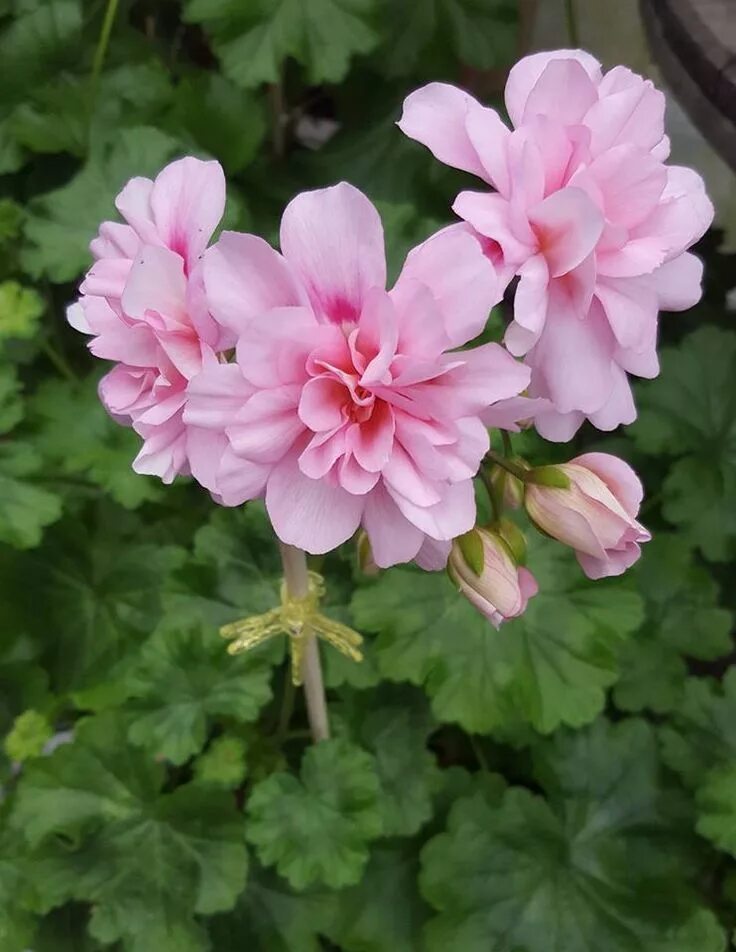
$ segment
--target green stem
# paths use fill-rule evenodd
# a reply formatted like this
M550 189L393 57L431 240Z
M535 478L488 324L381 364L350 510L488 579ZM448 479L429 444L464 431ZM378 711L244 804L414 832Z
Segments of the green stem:
M119 0L108 0L100 34L94 56L90 81L90 113L94 102L98 83L104 62L118 6Z
M76 384L79 380L73 370L61 353L57 351L53 345L48 341L42 342L42 349L46 355L58 371L63 376L69 381Z
M492 450L488 450L484 459L487 462L494 463L513 475L523 482L527 480L527 470L508 459L504 456Z
M579 35L575 5L575 0L565 0L565 12L568 36L572 48L579 48Z
M509 432L505 430L500 430L501 434L504 452L507 457L513 457L513 447Z
M494 522L498 522L502 514L502 505L499 500L496 487L493 482L490 474L487 469L481 466L479 473L481 479L487 492L490 501Z

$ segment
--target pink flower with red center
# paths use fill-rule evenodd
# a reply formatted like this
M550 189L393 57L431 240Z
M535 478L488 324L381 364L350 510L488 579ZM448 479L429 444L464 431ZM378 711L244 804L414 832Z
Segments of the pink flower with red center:
M472 480L490 443L481 415L501 401L516 397L528 384L530 371L495 343L458 351L482 331L491 308L501 297L495 270L465 226L446 228L412 251L393 289L385 291L386 269L382 226L376 209L360 191L345 183L298 196L287 206L281 222L281 254L255 236L226 232L204 256L204 281L212 315L238 337L235 363L211 363L190 382L184 422L226 434L228 442L216 479L218 495L230 506L262 495L279 539L313 553L324 553L350 538L361 524L368 534L376 564L384 566L417 558L426 566L443 566L452 538L470 529L476 515Z
M670 147L664 132L664 96L649 82L621 66L603 74L599 63L586 52L564 50L527 56L511 70L506 87L506 104L513 128L509 130L496 113L455 87L433 82L408 96L399 126L409 136L425 144L443 162L476 174L496 190L492 192L460 192L453 206L456 213L486 238L486 248L505 284L518 275L513 320L504 339L509 351L524 358L533 371L529 395L552 402L535 417L539 431L550 440L568 440L587 416L600 429L609 430L636 417L627 373L651 378L658 373L656 345L658 311L687 309L699 300L702 264L686 250L706 232L714 213L700 177L690 169L664 165Z
M90 247L97 260L80 286L81 298L68 309L68 321L79 331L93 336L88 346L94 355L118 363L100 382L99 392L105 407L118 422L132 426L143 439L143 446L133 465L136 472L156 475L169 484L177 474L191 472L210 489L213 460L222 450L223 440L214 433L185 426L182 417L188 382L207 361L217 361L214 352L233 344L232 338L209 316L201 275L201 256L224 211L225 179L220 164L186 157L165 167L154 180L133 178L117 197L116 206L128 223L104 222Z

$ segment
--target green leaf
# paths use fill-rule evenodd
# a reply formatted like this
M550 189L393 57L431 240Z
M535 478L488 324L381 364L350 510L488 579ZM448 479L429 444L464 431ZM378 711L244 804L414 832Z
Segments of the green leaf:
M26 271L37 279L43 275L55 282L70 281L84 271L91 262L88 246L102 221L115 216L113 200L126 181L133 175L154 175L171 156L175 149L175 141L152 126L123 129L110 143L97 144L81 171L65 185L33 200L24 230L27 243L21 254L21 262Z
M0 540L21 549L31 548L40 544L43 528L56 521L61 515L61 501L57 495L31 483L29 479L38 475L42 470L42 459L31 445L17 442L0 443Z
M700 834L713 842L716 847L736 856L736 758L729 763L714 768L707 773L698 787L696 801L698 816L696 829Z
M380 38L369 22L375 5L374 0L262 0L245 6L229 0L188 0L184 14L190 22L202 22L213 35L215 50L228 77L243 88L253 88L265 82L279 82L283 60L291 56L304 66L310 83L339 82L346 74L353 55L370 52L377 44Z
M177 87L173 113L175 121L180 128L188 133L199 147L220 160L228 173L238 172L248 165L255 156L264 138L267 126L262 100L244 91L221 75L211 72L203 72L184 79Z
M418 3L413 0L384 0L385 22L391 25L380 51L389 75L404 75L418 71L434 76L442 68L457 68L457 62L483 70L507 66L516 57L517 35L517 5L509 0L426 0Z
M531 600L525 614L496 631L444 578L400 568L384 573L376 583L357 591L352 604L357 628L379 633L376 649L380 671L390 680L423 684L431 698L434 712L439 720L456 722L472 733L490 732L522 718L540 731L548 732L563 724L579 726L592 720L604 706L604 689L616 680L615 650L620 637L638 628L642 614L641 598L620 581L588 583L568 553L554 543L543 541L532 550L529 563L540 584L540 594Z
M510 788L501 799L461 798L452 809L447 832L436 837L423 849L421 889L438 914L428 925L426 948L431 952L449 947L488 952L549 952L551 948L574 952L640 952L666 939L668 952L692 952L693 946L679 939L682 921L695 911L675 864L661 852L660 836L672 832L662 810L662 799L653 733L644 722L631 721L612 726L600 721L582 732L560 735L542 748L537 776L549 799L518 788Z
M687 541L661 532L645 549L641 560L632 573L646 599L646 620L640 631L621 645L622 676L614 689L615 702L625 710L651 709L662 714L677 705L684 689L687 670L683 656L712 660L728 653L731 648L730 630L732 623L732 613L717 606L718 588L710 573L695 563Z
M194 771L196 779L203 784L230 789L238 787L242 782L245 776L247 767L246 761L247 745L243 739L235 735L223 734L215 739L203 754L197 758L194 764Z
M29 401L30 417L37 430L35 445L43 455L51 471L73 476L83 475L102 488L116 501L127 508L133 509L145 502L161 498L162 490L158 480L135 473L131 465L140 448L140 437L131 429L115 423L106 412L98 397L96 379L92 377L75 384L55 378L44 382Z
M53 734L53 730L46 717L34 710L26 710L15 719L12 728L3 741L5 752L12 761L19 762L38 756L42 753L44 746Z
M204 935L193 917L231 909L244 886L247 863L242 824L230 796L195 785L186 785L169 794L159 793L164 776L160 764L126 747L124 722L110 713L85 720L76 729L74 742L27 766L19 786L11 822L37 850L40 896L47 909L70 899L94 903L90 932L103 944L121 940L131 952L175 952L206 949Z
M81 3L77 0L45 0L45 2L26 9L20 9L0 35L0 61L3 67L3 86L1 96L6 100L23 94L28 88L54 75L66 65L78 62L82 18Z
M362 696L351 718L357 736L365 747L375 756L380 786L379 805L383 820L383 836L412 836L433 816L433 796L441 785L441 774L434 755L427 748L427 738L437 726L432 718L422 697L394 691Z
M332 896L332 919L323 926L324 934L345 952L415 952L429 910L419 895L417 885L418 861L415 848L398 848L376 847L359 883Z
M27 909L21 900L28 887L27 881L28 873L27 865L24 861L22 844L17 834L7 828L7 817L3 813L0 817L0 935L3 952L26 952L31 946L35 930L35 918Z
M267 865L274 865L297 891L320 883L337 889L356 883L360 879L368 859L368 843L382 833L382 818L379 804L380 788L374 760L368 753L342 739L332 739L308 748L303 757L299 779L288 773L276 773L254 786L247 805L248 817L247 836L257 849L260 860Z
M233 657L227 653L225 644L215 631L195 625L168 628L165 624L142 648L136 669L125 678L126 693L137 700L129 708L133 713L129 734L131 742L176 764L182 764L204 747L208 728L214 718L227 718L242 723L253 722L271 696L270 679L271 669L262 659L245 654Z
M664 483L664 515L692 545L697 545L708 559L718 561L725 560L735 551L736 529L736 399L733 382L736 365L736 334L706 325L688 337L676 348L665 349L661 354L661 375L657 380L638 387L639 420L631 429L632 435L643 451L681 457L670 469Z
M687 680L683 699L672 713L671 720L660 729L663 756L667 764L680 775L688 786L697 787L710 769L736 759L736 669L730 668L720 685L708 679L691 678Z
M42 297L36 290L24 287L15 281L0 282L0 342L9 338L18 338L27 339L33 337L37 332L38 322L44 311L45 307Z
M114 509L85 524L75 517L59 525L40 550L21 555L0 550L0 588L5 606L12 606L14 624L33 637L43 652L46 665L58 690L78 692L115 681L118 674L136 661L135 651L156 626L161 615L162 589L172 570L183 562L183 551L171 546L137 543L142 526L135 520L126 523L124 510Z

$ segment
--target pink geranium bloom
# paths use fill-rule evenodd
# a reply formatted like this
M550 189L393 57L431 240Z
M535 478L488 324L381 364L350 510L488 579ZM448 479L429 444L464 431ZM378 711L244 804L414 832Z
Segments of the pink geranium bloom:
M118 422L132 426L145 442L133 465L136 472L156 475L169 484L177 474L193 472L202 484L212 489L211 473L225 442L210 431L185 426L182 416L188 382L208 360L216 361L215 352L232 344L230 336L211 318L205 302L201 274L201 256L224 211L225 179L219 163L185 158L165 166L154 181L140 177L132 179L117 197L116 206L128 224L104 222L90 247L97 260L80 287L81 297L68 311L68 320L76 329L93 336L88 346L94 355L118 363L100 382L99 393L106 408Z
M551 407L536 414L537 429L549 439L568 440L586 417L604 431L636 418L627 373L651 378L658 373L656 346L658 310L686 310L700 298L701 263L686 250L706 232L714 213L700 176L686 168L664 165L670 147L664 132L664 96L650 82L620 66L603 74L599 63L586 52L565 50L526 57L510 71L505 96L512 130L496 114L456 87L433 82L408 96L399 126L409 136L425 144L440 161L480 176L495 192L460 192L453 206L456 213L486 238L486 249L506 283L518 274L513 319L504 342L514 355L523 355L532 370L531 396L551 400Z
M346 183L297 196L287 208L281 222L281 255L258 237L226 232L204 257L204 281L213 317L238 335L236 363L210 364L190 382L185 422L226 434L229 441L217 479L217 492L229 506L263 495L278 538L313 553L325 553L350 538L361 523L368 534L376 564L384 566L417 558L427 567L440 567L446 560L450 539L470 529L476 515L472 480L490 443L480 416L493 403L517 396L529 383L529 371L497 344L456 351L482 331L490 309L500 298L498 279L477 240L462 225L443 230L411 252L393 289L387 293L383 231L377 210L361 192Z

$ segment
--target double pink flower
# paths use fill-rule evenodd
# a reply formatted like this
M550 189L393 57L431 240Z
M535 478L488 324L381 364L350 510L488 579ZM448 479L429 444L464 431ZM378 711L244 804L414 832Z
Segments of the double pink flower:
M387 292L383 232L378 212L363 194L346 183L297 196L286 209L281 223L281 255L258 237L226 232L203 259L205 292L214 318L237 336L236 363L210 363L190 383L184 423L227 435L228 443L214 480L225 504L232 505L263 495L276 532L283 541L318 554L347 541L361 524L368 534L376 563L381 567L415 558L428 567L444 565L452 538L470 529L475 521L473 481L490 441L481 416L497 403L517 396L529 383L529 371L496 343L457 351L481 332L500 293L496 274L476 239L460 226L443 230L411 252L394 287Z
M193 473L208 489L212 456L221 454L225 437L184 425L183 414L188 383L217 351L234 343L229 333L212 320L205 300L201 276L201 256L222 215L225 202L225 180L220 164L186 157L167 166L155 179L133 178L116 198L116 207L127 223L104 222L90 246L96 261L82 283L80 299L68 309L68 320L76 329L93 336L88 347L95 356L118 362L100 382L99 393L106 408L117 421L131 425L144 440L133 467L137 473L156 475L169 484L177 474Z
M509 351L524 358L532 370L530 394L550 401L536 416L537 429L550 440L568 440L586 417L604 431L634 420L636 413L626 373L652 378L658 373L656 346L658 310L686 310L700 298L701 263L686 250L706 232L714 213L700 177L690 169L665 165L670 143L664 133L664 96L649 82L621 66L603 74L599 63L586 52L565 50L528 56L510 71L504 97L513 128L509 129L494 111L453 86L434 82L408 96L399 126L409 136L425 144L442 162L477 175L496 191L459 193L453 206L456 213L485 238L486 251L496 265L504 287L517 275L513 320L504 339Z

